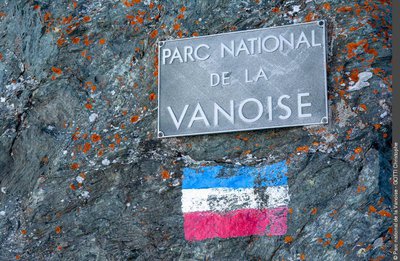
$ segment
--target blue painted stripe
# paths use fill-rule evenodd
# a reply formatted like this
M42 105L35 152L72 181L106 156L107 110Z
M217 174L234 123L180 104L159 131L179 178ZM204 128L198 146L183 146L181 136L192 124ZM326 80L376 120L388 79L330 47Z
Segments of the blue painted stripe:
M239 167L231 168L220 166L209 166L197 168L183 168L183 174L184 176L182 185L182 189L218 188L227 187L228 188L248 188L270 186L278 186L287 185L287 168L286 161L282 161L280 162L262 167Z

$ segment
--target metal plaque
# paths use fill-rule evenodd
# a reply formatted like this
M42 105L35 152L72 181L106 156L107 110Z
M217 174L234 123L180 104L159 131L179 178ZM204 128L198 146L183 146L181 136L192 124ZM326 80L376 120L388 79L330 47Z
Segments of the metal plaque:
M326 67L326 33L324 20L307 23L276 27L165 41L159 42L158 57L158 137L170 137L238 131L319 124L326 124L328 120Z

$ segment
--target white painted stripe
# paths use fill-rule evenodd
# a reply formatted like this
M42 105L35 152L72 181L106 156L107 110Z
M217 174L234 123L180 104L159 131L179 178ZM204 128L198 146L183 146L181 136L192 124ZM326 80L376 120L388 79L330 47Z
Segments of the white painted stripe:
M243 188L239 189L223 188L193 189L182 189L182 212L184 213L202 211L211 211L222 212L240 209L254 209L273 208L287 205L290 199L288 191L288 186L273 186L265 189Z

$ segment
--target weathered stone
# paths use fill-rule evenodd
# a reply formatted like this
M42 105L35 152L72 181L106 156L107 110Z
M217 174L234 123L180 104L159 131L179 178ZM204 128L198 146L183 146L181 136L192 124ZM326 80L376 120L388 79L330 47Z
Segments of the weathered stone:
M108 0L49 1L2 0L0 7L0 260L187 260L331 260L389 260L392 243L391 224L391 76L392 34L391 1L305 1L154 1ZM326 125L164 139L156 139L157 113L157 75L156 44L158 40L268 27L309 21L326 19L328 31L328 86L330 123ZM287 235L281 236L257 236L189 242L184 239L181 199L182 169L186 167L223 165L230 168L240 166L263 166L283 160L287 161L290 198Z

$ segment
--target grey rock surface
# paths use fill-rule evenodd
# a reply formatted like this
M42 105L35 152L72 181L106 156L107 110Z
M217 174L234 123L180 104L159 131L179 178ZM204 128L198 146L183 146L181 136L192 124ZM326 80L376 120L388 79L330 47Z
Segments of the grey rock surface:
M390 260L392 247L391 190L391 160L392 34L391 1L298 0L282 1L249 0L245 1L230 1L70 0L0 0L0 260L323 260ZM324 18L328 25L329 54L328 63L328 82L330 121L327 125L165 139L156 138L157 114L157 40L203 35L305 22ZM283 160L287 160L290 197L287 235L281 236L257 236L189 242L184 239L181 199L182 168L202 165L247 166L263 166Z

